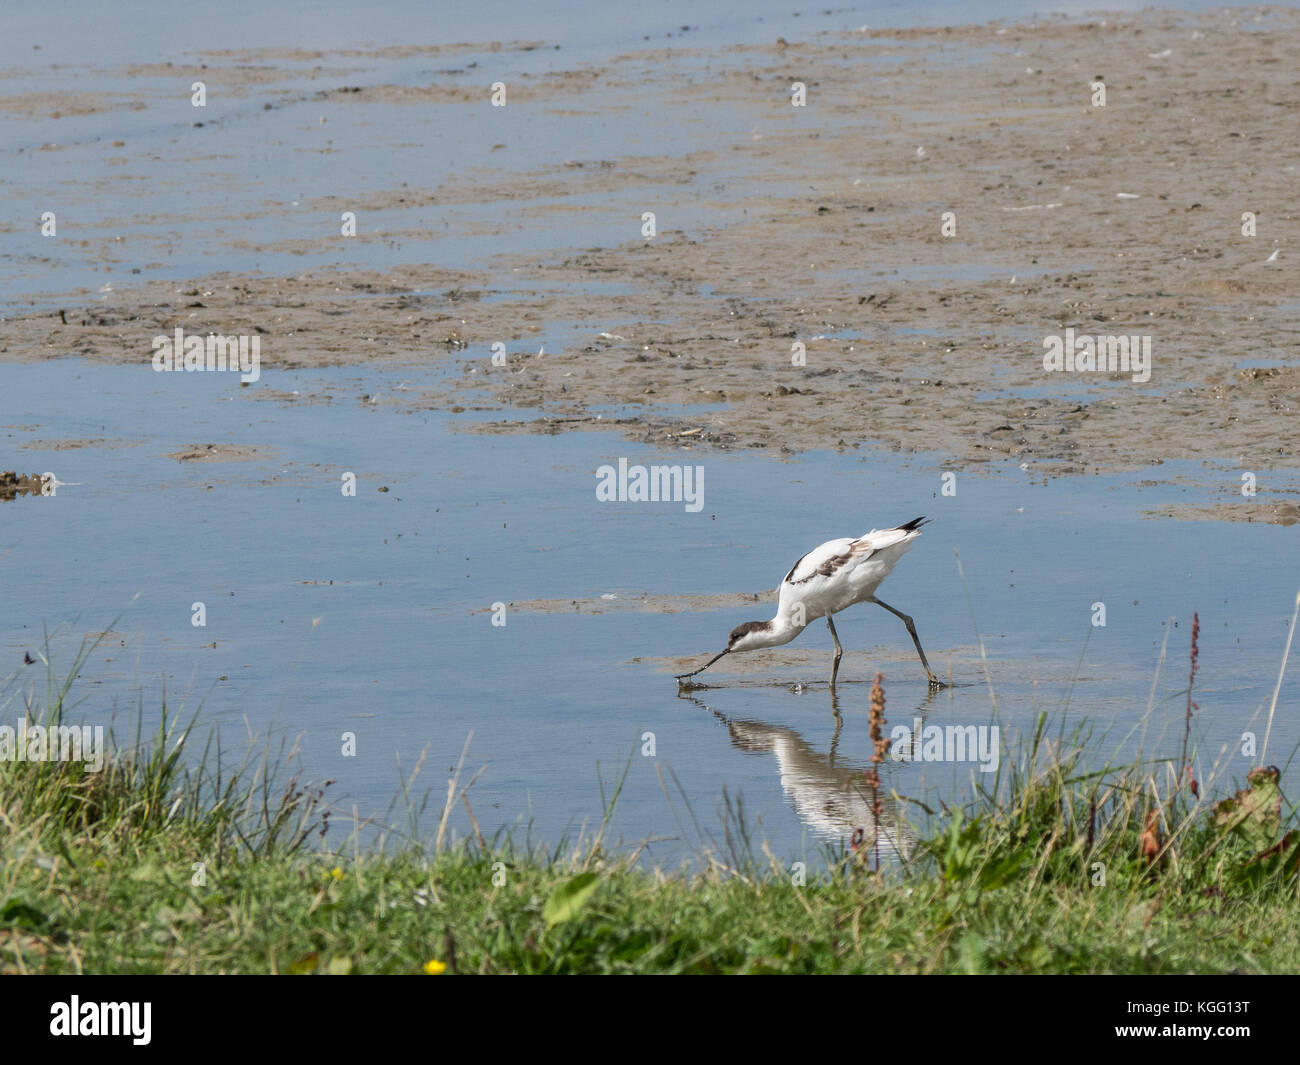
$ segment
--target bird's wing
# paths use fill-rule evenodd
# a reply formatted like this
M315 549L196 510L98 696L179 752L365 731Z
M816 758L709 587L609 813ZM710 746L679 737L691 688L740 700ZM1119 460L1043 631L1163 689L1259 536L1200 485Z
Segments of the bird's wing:
M910 529L905 526L883 530L873 530L854 541L855 546L866 548L870 551L881 551L900 543L911 540L920 535L917 526L913 525Z
M908 544L919 535L919 526L925 519L915 519L900 527L883 530L874 530L859 538L842 538L826 542L800 558L786 575L779 589L779 600L783 609L787 600L817 593L820 585L850 564L856 567L878 552L885 552L896 546ZM900 551L882 559L886 564L880 579L886 574Z
M863 541L845 537L827 542L807 553L795 563L782 582L782 586L803 584L819 576L826 577L832 575L854 558L861 557L862 553Z

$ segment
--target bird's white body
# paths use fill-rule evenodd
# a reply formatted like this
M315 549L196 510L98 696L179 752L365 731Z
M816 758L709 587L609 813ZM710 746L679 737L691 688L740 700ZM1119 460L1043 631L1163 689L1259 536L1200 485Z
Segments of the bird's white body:
M679 675L678 681L687 681L726 654L784 645L797 637L814 620L825 617L837 650L830 682L834 685L842 652L831 616L855 604L872 601L904 621L932 686L942 686L927 663L911 618L876 598L874 593L918 537L925 518L917 518L899 527L872 531L858 538L840 538L826 542L799 558L778 587L777 614L771 621L746 621L731 632L726 648L706 665L690 673Z
M871 598L898 561L920 534L919 529L905 530L897 529L873 530L857 539L843 538L826 542L804 556L792 569L779 587L779 616L795 615L801 607L805 623L836 613Z
M767 623L746 623L751 627L730 650L737 651L779 646L792 641L812 621L835 614L855 604L869 600L920 533L918 528L901 528L874 530L858 538L841 538L825 542L806 554L796 562L779 586L777 616Z

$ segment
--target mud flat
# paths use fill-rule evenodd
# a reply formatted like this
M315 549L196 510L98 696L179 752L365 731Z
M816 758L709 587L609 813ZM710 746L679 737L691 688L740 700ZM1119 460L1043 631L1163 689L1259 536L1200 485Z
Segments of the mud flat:
M1262 473L1300 468L1300 294L1298 230L1300 12L1265 8L1190 14L1170 11L932 29L848 32L718 49L653 48L523 79L511 106L536 108L540 119L590 126L590 155L534 170L513 165L508 145L482 165L423 187L417 174L393 176L391 188L303 204L328 216L345 209L386 218L384 229L354 239L388 247L395 261L378 269L341 258L339 239L301 238L305 269L294 274L226 273L77 293L35 294L3 322L0 359L78 357L147 364L151 337L172 331L260 334L264 368L414 362L431 370L401 402L473 415L465 428L490 433L607 429L668 449L764 449L776 453L831 447L936 452L959 466L1013 459L1052 476L1143 468L1172 459L1217 460ZM321 87L318 104L339 109L437 107L449 124L480 122L485 94L464 91L466 70L453 67L419 86ZM1044 342L1071 329L1076 336L1150 338L1150 379L1132 373L1044 371ZM273 65L298 60L314 69L372 71L383 56L356 52L210 57L211 62L271 64L239 74L240 98L272 108L286 104ZM439 240L541 230L562 234L570 221L604 238L578 247L554 240L453 268L439 261ZM653 113L680 130L671 150L624 152L596 132ZM18 94L11 77L0 110L49 115L67 104ZM690 135L699 115L729 116L730 136ZM92 260L112 246L108 224L83 249ZM114 177L86 178L86 194L114 196ZM201 144L180 144L176 163L202 159ZM792 83L807 86L807 107L791 107ZM139 203L133 225L164 224ZM656 214L655 236L641 236L642 212ZM159 75L145 67L119 72L125 81ZM1105 82L1106 106L1094 106L1095 82Z

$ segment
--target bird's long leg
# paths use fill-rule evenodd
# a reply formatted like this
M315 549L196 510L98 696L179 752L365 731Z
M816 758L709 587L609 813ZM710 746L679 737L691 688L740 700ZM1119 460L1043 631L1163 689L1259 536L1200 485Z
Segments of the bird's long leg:
M843 653L843 650L837 635L831 616L827 615L826 620L831 633L835 648L835 655L833 661L833 666L830 683L832 690L835 686L838 670Z
M831 707L835 724L829 752L829 765L834 768L838 744L843 725L843 718L839 706L838 694L832 685L830 695Z
M911 617L873 596L868 599L880 606L903 621L913 641L932 688L940 688L945 687L944 683L937 678L928 663Z

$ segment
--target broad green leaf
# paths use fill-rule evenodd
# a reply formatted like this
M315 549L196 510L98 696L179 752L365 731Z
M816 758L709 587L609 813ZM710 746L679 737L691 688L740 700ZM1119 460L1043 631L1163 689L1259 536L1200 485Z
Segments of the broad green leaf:
M992 891L1019 877L1024 864L1022 856L1018 854L1013 854L984 866L980 871L979 880L981 889L985 891Z
M1248 775L1248 787L1239 791L1233 796L1217 803L1214 808L1214 825L1226 832L1235 832L1255 851L1262 851L1274 844L1281 822L1281 793L1279 787L1279 770L1274 767L1252 769Z
M1267 882L1279 877L1300 877L1300 831L1290 830L1277 843L1256 855L1234 871L1235 878L1241 883L1254 890L1261 890Z
M554 889L544 904L542 915L548 928L572 919L579 913L598 886L599 876L594 872L587 872L578 875Z

